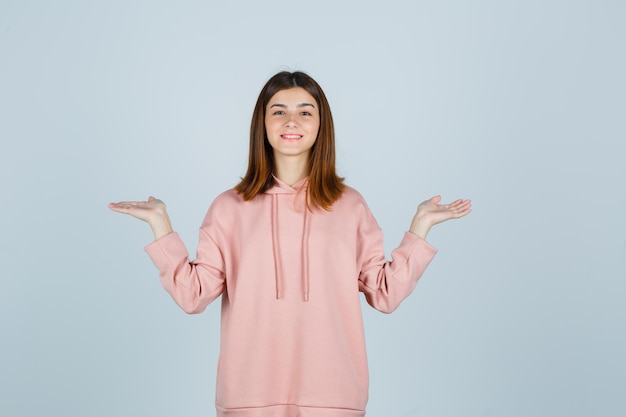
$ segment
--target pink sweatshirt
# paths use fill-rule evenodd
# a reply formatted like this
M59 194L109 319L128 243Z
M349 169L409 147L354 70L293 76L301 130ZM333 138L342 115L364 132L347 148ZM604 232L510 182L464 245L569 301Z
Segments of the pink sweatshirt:
M181 308L188 313L199 313L222 294L221 325L221 347L217 379L216 407L218 417L349 417L364 416L368 395L368 371L359 292L363 292L369 304L382 312L391 313L410 292L437 251L422 239L407 232L398 248L392 252L392 263L385 260L382 233L361 195L349 186L330 211L305 209L306 179L291 187L277 180L275 187L247 203L232 189L215 198L202 224L196 260L190 261L187 250L176 233L167 234L145 248L159 270L162 284Z

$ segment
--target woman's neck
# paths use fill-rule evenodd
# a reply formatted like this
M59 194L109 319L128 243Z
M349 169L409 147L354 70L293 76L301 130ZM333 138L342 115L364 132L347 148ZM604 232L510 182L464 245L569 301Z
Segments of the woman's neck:
M287 157L283 156L278 158L275 157L275 170L274 175L281 181L291 186L309 175L309 167L308 156L304 158L299 155L292 157Z

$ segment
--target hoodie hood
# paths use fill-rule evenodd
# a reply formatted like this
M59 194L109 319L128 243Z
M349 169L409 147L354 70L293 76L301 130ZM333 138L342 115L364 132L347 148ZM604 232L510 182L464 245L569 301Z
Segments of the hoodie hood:
M284 266L281 254L281 231L291 229L293 225L294 213L301 218L302 230L300 236L300 270L303 300L308 302L310 283L308 262L309 258L308 244L310 231L310 214L306 203L308 183L308 176L292 185L288 185L274 176L274 186L265 192L271 196L272 206L271 227L272 235L273 258L275 269L276 299L280 299L283 295L285 275ZM289 224L281 224L281 220L284 214L280 213L286 210L290 212ZM289 230L289 233L296 234L296 230Z

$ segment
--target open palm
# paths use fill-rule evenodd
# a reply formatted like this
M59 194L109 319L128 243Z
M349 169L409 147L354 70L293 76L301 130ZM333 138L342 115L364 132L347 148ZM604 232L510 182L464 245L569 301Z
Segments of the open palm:
M154 220L165 212L165 203L162 201L151 196L147 201L126 201L115 203L110 203L108 207L112 210L120 213L127 214L149 223Z
M420 237L425 238L433 225L452 219L457 219L465 216L471 212L471 200L458 199L448 204L440 204L441 196L435 196L423 202L419 206L411 224L410 231Z

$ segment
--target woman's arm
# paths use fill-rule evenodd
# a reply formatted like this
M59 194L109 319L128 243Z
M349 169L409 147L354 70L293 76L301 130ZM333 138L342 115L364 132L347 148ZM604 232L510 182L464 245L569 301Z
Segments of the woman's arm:
M369 211L362 222L359 231L359 241L361 242L359 288L364 293L369 304L381 312L388 313L394 311L405 298L414 290L415 286L437 251L425 241L425 237L434 225L450 219L463 217L469 213L471 204L470 200L458 200L446 205L439 204L441 197L435 196L419 205L409 230L405 235L400 244L391 254L392 261L386 261L384 254L382 232Z
M151 196L147 201L141 201L110 203L109 208L114 211L133 216L148 223L154 232L155 241L148 245L145 249L159 271L161 283L180 307L189 314L200 313L225 290L225 280L223 260L219 249L207 233L201 229L197 257L194 261L190 260L188 253L178 234L174 234L164 202Z

